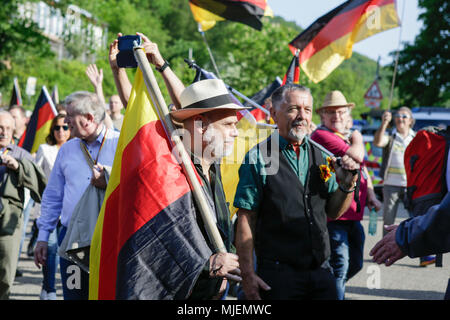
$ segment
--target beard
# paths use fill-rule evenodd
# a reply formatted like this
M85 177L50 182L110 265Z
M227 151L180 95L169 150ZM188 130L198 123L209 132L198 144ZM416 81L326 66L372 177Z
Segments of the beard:
M203 135L203 140L207 145L203 152L203 157L213 160L218 160L231 154L233 150L233 144L230 142L234 142L234 139L230 139L226 140L220 131L216 129L211 125L209 125Z
M304 139L304 138L308 133L307 129L308 125L308 123L306 120L303 120L299 121L295 121L292 123L292 127L289 132L288 134L289 138L295 141L300 141ZM299 126L297 125L302 125L303 127L298 129L294 127Z

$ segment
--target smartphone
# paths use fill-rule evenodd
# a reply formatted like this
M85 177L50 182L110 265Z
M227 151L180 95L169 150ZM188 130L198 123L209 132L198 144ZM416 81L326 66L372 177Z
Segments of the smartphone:
M127 35L118 38L118 46L119 52L117 55L117 63L118 67L123 68L137 68L137 62L135 59L133 49L135 40L139 46L141 43L141 37L137 35Z
M134 41L137 41L137 45L141 45L141 37L137 35L124 35L126 36L119 37L118 40L118 47L119 51L133 50L134 45Z

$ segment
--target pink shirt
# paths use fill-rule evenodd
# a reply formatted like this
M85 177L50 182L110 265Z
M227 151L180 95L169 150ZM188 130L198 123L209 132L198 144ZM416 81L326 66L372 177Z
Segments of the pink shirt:
M321 145L336 156L344 156L347 151L350 147L344 140L337 135L329 131L325 130L318 129L311 134L311 139ZM355 220L359 221L362 220L367 196L367 182L364 178L361 172L360 188L359 192L360 206L361 210L358 212L356 211L357 205L354 198L349 209L337 220ZM329 218L328 221L332 221Z

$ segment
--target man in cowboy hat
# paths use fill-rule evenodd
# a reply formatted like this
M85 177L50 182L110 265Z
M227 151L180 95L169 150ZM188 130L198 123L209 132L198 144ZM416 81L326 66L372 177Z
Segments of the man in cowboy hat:
M345 282L362 269L363 261L363 250L365 237L364 230L360 222L362 220L365 206L379 210L382 204L377 200L370 177L366 168L362 166L358 191L348 210L337 220L329 220L327 224L330 238L331 253L330 261L336 280L338 299L343 300L345 293ZM362 163L364 156L364 148L362 136L357 130L348 132L348 124L351 119L350 113L355 104L348 102L342 92L336 90L328 93L322 106L316 111L320 116L322 124L311 134L311 139L317 142L337 156L348 156L358 163Z
M236 232L236 247L241 269L243 290L247 299L336 299L336 283L328 262L330 252L328 232L326 226L327 217L335 219L346 211L351 202L357 177L350 171L360 167L348 156L342 157L340 166L335 158L328 160L325 154L306 139L312 118L313 106L313 99L308 88L294 84L287 84L277 89L272 95L272 103L271 114L278 128L268 139L262 142L248 152L239 170L239 181L233 206L239 208ZM256 252L256 273L254 267L253 252ZM332 174L330 170L336 170L336 176Z

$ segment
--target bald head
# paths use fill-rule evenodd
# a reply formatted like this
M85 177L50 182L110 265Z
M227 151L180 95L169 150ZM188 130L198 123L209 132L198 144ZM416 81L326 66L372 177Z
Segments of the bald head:
M109 105L111 113L115 114L119 114L123 108L123 105L121 100L119 96L117 95L113 95L110 97L109 104Z
M0 111L0 147L3 148L10 144L12 140L14 128L15 128L15 121L11 114L9 112L5 111L1 110L3 111Z

